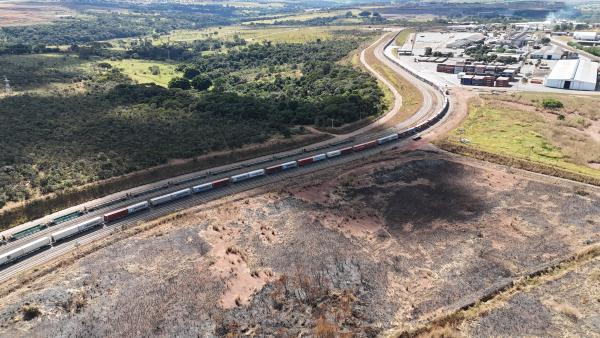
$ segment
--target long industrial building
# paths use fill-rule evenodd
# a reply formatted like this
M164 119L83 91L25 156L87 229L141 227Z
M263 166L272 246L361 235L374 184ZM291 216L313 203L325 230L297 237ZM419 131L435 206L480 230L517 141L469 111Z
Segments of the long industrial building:
M598 74L599 64L586 59L574 59L572 60L559 60L554 67L549 75L545 78L544 85L548 87L555 88L588 91L592 91L596 90L598 79Z

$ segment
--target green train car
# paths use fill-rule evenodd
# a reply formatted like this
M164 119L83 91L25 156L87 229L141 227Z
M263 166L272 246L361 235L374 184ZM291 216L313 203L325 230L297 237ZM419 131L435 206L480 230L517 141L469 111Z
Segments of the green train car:
M55 225L63 223L71 220L81 216L83 213L79 211L75 211L66 215L61 216L54 219L50 222L50 225Z
M49 226L45 224L39 224L12 234L9 238L9 241L13 241L16 240L29 236L42 230L47 228Z

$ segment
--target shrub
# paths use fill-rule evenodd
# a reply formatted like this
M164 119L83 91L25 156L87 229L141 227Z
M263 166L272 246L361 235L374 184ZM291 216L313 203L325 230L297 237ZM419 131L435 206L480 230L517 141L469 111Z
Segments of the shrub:
M41 312L37 306L33 305L25 304L21 309L22 313L23 311L23 316L24 320L28 321L33 319L40 315L42 313Z
M542 101L542 103L543 107L547 109L559 109L564 107L564 106L562 102L556 99L552 98L547 98Z
M191 84L189 80L182 78L174 77L176 78L173 78L169 81L168 86L170 88L179 88L185 90L187 90L191 88Z

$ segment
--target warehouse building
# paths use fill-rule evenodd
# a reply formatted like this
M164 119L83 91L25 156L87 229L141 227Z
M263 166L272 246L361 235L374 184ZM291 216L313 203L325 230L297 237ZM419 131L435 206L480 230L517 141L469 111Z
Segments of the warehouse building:
M548 87L554 88L578 90L588 91L592 91L596 90L598 79L598 72L599 64L586 59L576 59L572 60L559 60L549 75L545 78L544 85Z
M548 47L538 50L534 52L530 55L530 59L556 60L560 60L563 56L565 54L564 51L560 47L556 46L548 46Z
M597 35L599 35L595 32L587 32L583 31L585 32L575 32L573 33L573 37L575 40L584 41L593 41L597 40Z

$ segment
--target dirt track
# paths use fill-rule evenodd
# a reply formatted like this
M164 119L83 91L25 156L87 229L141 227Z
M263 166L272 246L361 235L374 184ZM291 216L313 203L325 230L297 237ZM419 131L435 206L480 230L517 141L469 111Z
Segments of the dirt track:
M221 201L189 211L183 216L98 251L9 294L0 301L0 336L65 336L76 333L85 336L184 335L222 336L231 333L253 335L295 335L333 332L365 337L384 333L391 329L408 330L428 325L431 319L450 312L499 282L512 280L524 273L600 242L600 191L594 188L511 172L460 157L447 155L429 148L408 153L390 152L366 162L329 170L288 182L275 192L251 192L235 200ZM520 293L489 315L458 323L451 332L472 336L486 336L495 330L504 334L552 334L558 324L571 320L593 329L597 320L590 304L596 302L598 261L594 259L575 275L533 288L530 294ZM564 299L574 292L565 287L574 278L580 281L588 303L569 302L574 309L565 310ZM580 335L579 325L562 326L565 334ZM536 321L514 316L525 308ZM33 307L40 311L33 320L23 320ZM548 293L564 292L549 300Z

